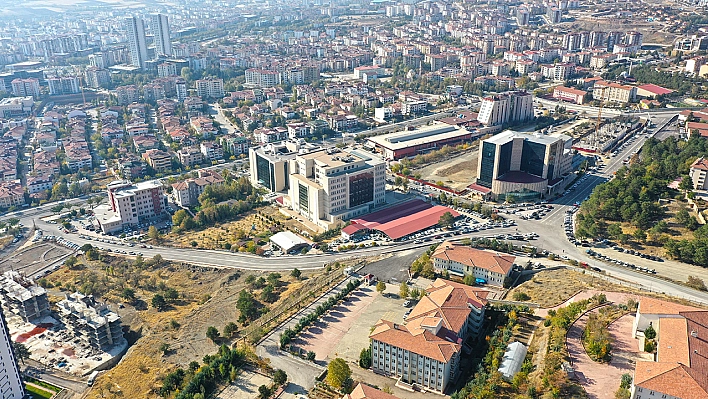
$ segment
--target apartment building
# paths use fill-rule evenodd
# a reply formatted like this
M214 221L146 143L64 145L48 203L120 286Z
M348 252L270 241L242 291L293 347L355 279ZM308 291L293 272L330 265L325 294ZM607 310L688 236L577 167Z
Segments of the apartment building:
M224 88L223 79L217 78L208 78L206 79L200 79L195 82L196 86L197 94L199 97L216 99L224 97Z
M24 205L25 203L24 189L21 184L20 180L4 181L0 181L0 208L7 209L14 206L18 207Z
M689 177L691 178L694 190L704 190L708 189L708 185L706 181L706 177L708 174L708 160L703 157L699 157L691 166L689 172Z
M213 141L205 141L200 143L200 150L206 160L212 162L220 160L224 158L224 152L222 147Z
M50 95L58 95L75 94L80 92L81 88L81 77L77 76L66 76L64 77L53 77L47 78L47 81Z
M505 280L512 271L515 259L514 256L476 249L466 245L456 244L446 241L438 246L431 257L435 269L439 271L447 270L451 274L459 276L473 275L477 279L484 280L485 283L503 288Z
M483 98L477 120L487 126L494 126L527 121L533 118L533 96L529 93L517 91Z
M553 93L553 98L578 104L583 104L585 96L587 92L580 90L563 86L555 86Z
M93 348L106 351L115 345L123 342L123 332L119 315L109 309L107 304L98 302L92 296L88 296L77 293L66 294L64 299L56 303L58 316L72 335L79 338L84 343Z
M158 13L150 16L151 28L154 37L155 49L155 54L158 56L166 56L168 57L172 55L172 47L170 35L171 35L168 16Z
M94 67L88 67L86 70L86 83L89 87L94 88L99 88L110 84L111 80L110 73L107 69L103 69Z
M372 368L374 372L398 379L399 383L414 389L423 388L443 395L449 383L455 380L459 371L460 356L465 339L473 336L480 331L483 322L487 291L477 288L437 278L426 290L426 294L411 311L404 326L385 320L379 320L370 334L372 359Z
M167 201L162 183L158 180L147 181L134 184L124 180L119 180L107 184L108 204L95 208L97 219L104 233L119 231L125 226L132 226L154 218L163 214L167 206Z
M572 169L572 138L564 135L529 134L511 131L506 131L482 141L479 150L477 177L476 184L491 189L492 198L511 195L523 200L529 200L552 193L563 186L562 182L569 176Z
M50 314L50 307L46 290L43 288L35 285L34 281L25 277L16 271L6 271L0 278L0 298L5 315L13 315L18 316L26 322L43 317Z
M327 228L358 215L366 214L385 203L385 163L381 160L355 152L342 152L337 149L324 149L305 154L299 154L289 162L289 194L292 209L323 228Z
M138 87L134 85L130 85L126 86L121 86L115 89L115 94L119 105L126 105L130 104L134 102L138 102L140 94Z
M15 97L5 98L0 100L0 117L7 118L26 116L31 114L34 103L33 99L30 95L25 97Z
M272 87L281 84L281 77L279 72L252 68L245 71L245 84L258 87Z
M215 171L200 170L197 178L191 178L184 181L172 184L173 191L172 195L175 203L182 207L191 207L199 204L198 197L203 193L205 188L212 185L220 185L224 183L224 178Z
M11 337L9 336L8 327L4 314L0 311L0 396L4 399L25 399L24 385L20 375L20 369L15 357L12 345Z
M593 99L598 100L622 103L630 102L636 100L637 87L631 86L621 85L617 83L612 83L600 80L595 82L593 88Z
M41 96L39 80L36 78L32 78L22 79L18 78L11 81L12 90L12 94L16 96L23 97L32 97L37 98Z
M170 154L165 151L157 149L151 149L142 154L142 158L157 172L163 172L171 169L172 162L172 158Z
M181 164L185 166L191 167L203 163L204 157L200 149L196 147L184 147L177 152L177 156Z
M226 136L224 137L220 137L218 141L220 142L225 151L235 156L247 153L250 146L250 143L247 137L241 136Z
M406 101L401 104L401 114L406 115L419 114L427 111L428 104L426 100L420 100L418 101Z
M124 21L124 26L128 41L128 49L130 57L130 64L143 69L148 59L147 40L146 39L144 21L140 18L136 17L126 17Z

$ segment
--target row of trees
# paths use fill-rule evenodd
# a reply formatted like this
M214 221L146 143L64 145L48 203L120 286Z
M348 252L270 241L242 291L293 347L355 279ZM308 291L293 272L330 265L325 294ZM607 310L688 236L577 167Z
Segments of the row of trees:
M293 329L288 328L280 335L280 345L281 349L285 349L290 342L302 331L310 325L336 304L343 300L346 296L359 286L360 280L356 279L348 282L344 289L334 296L329 297L327 301L316 308L315 311L300 319Z

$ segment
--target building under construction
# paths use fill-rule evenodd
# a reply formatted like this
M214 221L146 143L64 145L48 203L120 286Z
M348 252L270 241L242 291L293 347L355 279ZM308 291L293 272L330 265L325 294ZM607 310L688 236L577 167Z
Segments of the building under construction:
M2 306L8 316L15 315L20 316L25 322L46 316L50 314L50 309L46 289L35 285L32 280L28 279L16 271L7 271L0 278L0 299L2 302Z
M65 299L57 303L58 315L67 328L73 335L92 347L105 351L110 347L122 341L123 335L121 323L119 315L109 309L105 303L97 302L92 296L88 296L77 293L67 294Z

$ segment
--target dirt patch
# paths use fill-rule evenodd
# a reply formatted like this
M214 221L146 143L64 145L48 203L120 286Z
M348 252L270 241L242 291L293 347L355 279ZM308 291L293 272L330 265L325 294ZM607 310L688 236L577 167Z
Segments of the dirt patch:
M0 262L0 270L5 271L10 269L22 272L27 275L31 275L38 270L43 268L62 257L70 253L68 249L48 243L41 243L22 250L5 259Z
M531 297L527 302L537 303L543 308L547 308L555 306L564 302L575 295L580 291L591 287L604 286L608 287L612 285L589 275L566 269L555 269L542 271L531 275L522 277L525 281L510 291L505 298L509 299L513 299L516 293L523 293Z
M433 163L414 170L414 174L420 174L422 179L432 182L442 181L447 186L459 191L472 183L476 175L477 171L478 145L474 145L462 152L442 161Z

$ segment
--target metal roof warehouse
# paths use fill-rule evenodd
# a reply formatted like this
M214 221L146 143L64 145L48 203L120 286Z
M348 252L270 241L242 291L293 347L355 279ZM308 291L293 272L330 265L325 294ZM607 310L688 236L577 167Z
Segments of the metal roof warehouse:
M376 212L351 220L351 225L344 228L341 232L351 235L363 228L382 232L394 240L408 236L419 231L427 229L438 224L440 218L444 213L449 212L455 217L461 215L452 209L441 205L434 206L421 200L413 200Z
M424 152L429 149L437 148L447 145L455 145L470 140L475 136L479 134L477 131L469 131L464 128L441 123L430 125L414 130L410 130L382 135L369 138L367 143L369 147L374 147L383 153L385 159L399 159L404 157L413 156Z

